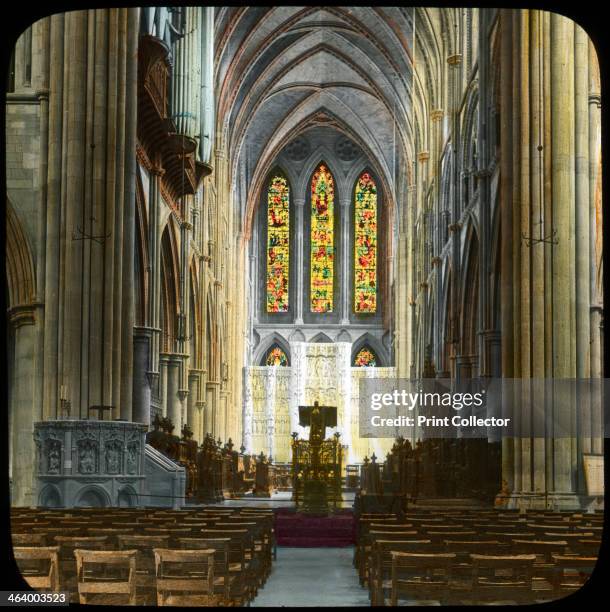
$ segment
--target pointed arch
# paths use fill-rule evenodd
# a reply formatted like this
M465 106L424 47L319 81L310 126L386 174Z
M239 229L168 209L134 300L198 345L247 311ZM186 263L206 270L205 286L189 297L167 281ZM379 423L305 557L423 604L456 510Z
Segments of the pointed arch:
M371 173L365 169L356 180L354 188L354 268L353 272L354 284L354 311L359 314L374 314L377 310L378 285L377 262L378 241L377 222L378 218L377 185Z
M195 256L191 258L190 271L190 289L189 293L190 305L190 322L189 326L190 346L191 368L199 368L201 361L201 345L202 333L201 314L200 291L198 270Z
M135 321L136 325L145 325L148 308L148 301L149 273L148 275L149 264L148 241L148 222L146 210L146 199L144 193L140 168L138 165L136 175L136 204L135 253L134 274L135 292Z
M179 261L176 237L171 216L162 234L161 241L161 316L162 352L172 352L175 347L176 333L175 324L179 306Z
M279 348L285 355L287 359L287 365L290 365L290 345L282 335L276 332L264 339L256 352L256 356L254 363L262 366L266 366L267 358L274 348Z
M262 365L275 367L276 366L286 367L290 365L289 363L288 356L286 353L279 345L275 344L267 353L264 363L260 364Z
M461 349L462 355L473 356L477 354L477 338L479 274L478 245L478 236L472 223L468 229L466 241L463 266L464 274L461 284L461 316L460 327Z
M280 168L276 168L270 174L267 190L267 205L266 268L266 313L277 313L288 312L289 306L290 258L290 185L286 175Z
M9 310L22 306L29 305L35 300L35 278L32 254L27 237L10 201L7 197L6 220L6 268L9 303Z
M365 364L357 365L356 363L358 356L364 351L370 352L375 361L375 367L385 367L389 362L388 357L382 343L374 336L368 332L361 335L352 345L351 360L351 365L354 367L360 367Z
M315 343L331 343L333 342L331 338L324 333L320 332L317 334L312 338L311 338L310 342Z
M373 349L366 345L357 352L353 360L352 365L354 367L378 367L378 358Z
M321 160L312 176L310 184L311 195L310 264L310 308L312 313L322 313L333 312L334 304L335 246L335 181L327 163Z

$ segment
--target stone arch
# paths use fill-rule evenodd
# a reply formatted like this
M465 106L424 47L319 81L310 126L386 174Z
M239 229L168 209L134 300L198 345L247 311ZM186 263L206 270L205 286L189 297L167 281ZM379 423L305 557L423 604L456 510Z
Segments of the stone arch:
M138 505L138 496L136 492L132 486L128 485L125 485L119 489L117 500L117 505L120 507L134 507Z
M319 332L319 333L312 337L310 341L310 342L315 343L333 343L333 341L329 336L322 332Z
M255 356L253 363L264 367L267 355L274 346L278 346L287 355L289 366L291 362L290 344L280 333L274 332L263 340L257 350Z
M348 331L349 330L343 329L339 332L339 333L337 337L337 342L347 342L351 343L352 341L352 337Z
M86 485L81 488L75 497L76 500L75 507L101 507L103 508L111 506L111 500L106 490L100 486L94 485Z
M27 309L23 314L28 316L33 323L33 314L29 308L35 299L35 274L32 253L28 239L11 201L7 197L6 204L6 268L9 312L14 316L22 310Z
M382 343L370 333L366 332L357 338L352 345L350 364L353 365L356 356L362 348L368 347L375 355L378 360L377 367L388 367L389 361L386 350Z
M202 340L203 332L201 318L201 307L199 278L195 256L193 255L189 269L190 273L189 294L190 307L189 308L189 343L191 363L190 368L200 368L202 353Z
M135 233L134 275L135 325L144 325L147 315L149 295L149 276L148 272L149 264L148 230L148 221L146 207L146 200L142 183L141 172L139 166L137 166L136 179L136 198Z
M174 223L171 216L162 233L161 242L161 313L160 319L162 352L173 352L175 348L176 336L176 318L178 313L180 300L179 279L179 258Z
M38 497L38 506L45 508L58 508L63 507L63 502L61 492L55 485L48 483L42 489Z
M464 255L464 263L461 267L463 274L460 285L461 291L461 306L460 310L461 316L460 332L461 354L474 357L478 352L477 339L479 275L478 274L479 265L478 254L478 236L472 223L468 226Z
M464 119L464 125L462 133L463 137L460 149L460 162L462 190L462 198L463 206L467 207L474 192L474 180L473 173L477 170L476 166L477 148L478 144L477 140L479 101L479 96L477 87L471 86L468 95L466 105L466 111Z
M442 321L439 322L442 330L441 339L441 363L438 364L437 371L443 372L449 377L451 373L451 359L453 351L451 333L451 295L453 283L451 266L447 263L443 286L442 296Z

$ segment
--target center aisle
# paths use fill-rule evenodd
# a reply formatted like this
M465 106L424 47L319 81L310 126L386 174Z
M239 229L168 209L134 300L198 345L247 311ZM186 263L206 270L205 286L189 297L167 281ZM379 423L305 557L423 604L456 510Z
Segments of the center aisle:
M251 603L251 607L279 606L329 606L369 606L368 591L359 585L357 571L352 565L353 547L333 548L307 548L277 547L277 559L273 563L272 572L263 589L259 590L258 596Z

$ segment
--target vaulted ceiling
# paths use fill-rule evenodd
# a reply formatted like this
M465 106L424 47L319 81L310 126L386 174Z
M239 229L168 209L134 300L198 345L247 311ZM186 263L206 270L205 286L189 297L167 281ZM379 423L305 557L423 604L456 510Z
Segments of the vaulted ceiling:
M412 56L413 8L387 7L284 7L225 7L217 10L215 28L215 79L218 127L223 133L246 233L262 182L278 152L291 140L314 126L327 125L343 132L359 144L374 163L393 204L401 200L410 179L410 170L413 159Z

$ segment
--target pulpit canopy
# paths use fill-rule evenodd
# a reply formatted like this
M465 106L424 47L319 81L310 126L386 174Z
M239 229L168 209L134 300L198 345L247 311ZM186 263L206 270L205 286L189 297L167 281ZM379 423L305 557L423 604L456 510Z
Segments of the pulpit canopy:
M333 406L318 406L318 407L323 418L325 427L333 428L337 426L337 407ZM312 406L299 406L299 425L302 426L307 427L311 425L311 414L316 405Z

